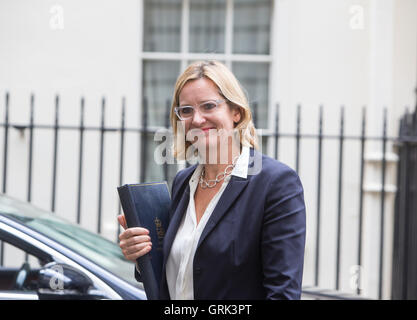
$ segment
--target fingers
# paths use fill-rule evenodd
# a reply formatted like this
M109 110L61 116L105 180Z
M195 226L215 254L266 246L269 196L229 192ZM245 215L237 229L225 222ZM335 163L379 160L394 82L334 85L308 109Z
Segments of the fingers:
M152 247L151 243L141 243L134 246L128 248L130 249L122 249L122 251L127 260L133 261L149 252L152 248Z
M118 215L117 217L119 224L124 228L122 229L127 229L127 224L125 218L126 217L122 214L120 215Z
M134 236L129 238L123 239L120 242L122 247L129 247L142 243L151 242L151 238L147 235L141 235L139 236Z
M119 239L120 241L126 239L136 236L147 235L149 235L149 230L148 230L145 228L137 227L133 227L135 228L128 228L122 232L119 236Z
M126 259L133 261L147 253L151 250L152 246L151 238L150 238L148 229L138 227L136 228L129 228L122 232L119 236L119 241L120 239L119 245L122 250L122 252Z

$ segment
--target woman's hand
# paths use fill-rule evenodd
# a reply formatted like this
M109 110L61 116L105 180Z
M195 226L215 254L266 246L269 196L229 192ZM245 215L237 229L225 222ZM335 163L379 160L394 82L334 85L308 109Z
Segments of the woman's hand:
M136 263L136 259L144 255L150 251L152 247L152 244L148 229L138 227L132 228L127 228L126 221L124 215L119 215L117 218L120 225L125 229L119 236L119 245L125 258Z

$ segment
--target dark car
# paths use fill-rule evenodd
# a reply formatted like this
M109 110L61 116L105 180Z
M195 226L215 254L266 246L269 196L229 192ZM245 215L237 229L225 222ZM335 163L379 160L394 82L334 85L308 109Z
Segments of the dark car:
M25 258L20 267L12 267L0 266L0 299L104 299L146 299L142 283L138 283L134 278L134 264L124 258L118 245L101 236L86 230L51 213L37 208L29 204L0 194L0 241L24 251Z
M0 299L40 300L47 299L132 299L146 300L142 283L137 282L134 277L134 264L124 258L118 245L101 236L86 230L53 214L38 208L32 205L0 194L0 240L24 251L31 259L24 260L19 268L0 266ZM362 297L348 295L312 287L303 287L302 300L324 300L365 299ZM38 262L33 266L29 260Z

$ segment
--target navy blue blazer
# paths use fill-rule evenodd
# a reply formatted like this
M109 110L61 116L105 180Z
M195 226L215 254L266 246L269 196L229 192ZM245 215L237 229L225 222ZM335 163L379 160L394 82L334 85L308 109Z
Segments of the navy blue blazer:
M297 173L284 164L251 148L250 152L249 171L257 166L257 174L248 175L246 179L232 175L224 192L219 200L202 233L194 256L193 271L194 299L299 299L301 294L306 226L306 218L303 188ZM170 250L182 218L186 211L189 202L190 192L189 181L197 165L179 171L173 181L171 197L170 222L164 239L163 250L164 262L160 290L160 299L170 299L166 276L166 265ZM138 274L135 270L136 277L139 281Z

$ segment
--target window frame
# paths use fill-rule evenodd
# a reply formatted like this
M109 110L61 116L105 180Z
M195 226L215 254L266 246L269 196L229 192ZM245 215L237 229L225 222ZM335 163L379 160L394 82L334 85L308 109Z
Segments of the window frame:
M271 15L270 38L270 50L269 54L237 54L232 52L233 42L233 25L234 9L233 0L226 0L225 46L225 53L197 53L189 52L189 28L190 0L182 0L181 36L180 34L181 41L180 52L168 52L146 51L143 50L144 29L142 24L140 28L140 62L143 63L143 60L172 60L181 61L181 67L183 71L190 60L206 60L213 59L223 61L230 69L233 62L259 62L272 63L273 61L272 48L272 39L274 19L274 9L275 1L271 0ZM141 1L141 16L143 22L144 12L144 1Z
M180 52L156 52L144 51L144 29L143 20L145 12L144 7L144 1L140 1L139 8L139 16L142 18L140 22L139 43L139 95L140 101L143 101L143 66L145 61L180 61L180 72L185 69L190 62L196 60L216 60L223 61L227 67L231 69L234 62L263 63L268 63L268 81L267 85L268 95L267 116L267 128L256 128L258 135L261 140L264 136L267 140L266 146L268 150L272 148L273 139L269 139L274 127L274 122L276 110L275 106L273 89L275 86L276 79L273 75L273 71L275 67L274 54L274 41L273 36L276 24L276 0L271 0L269 43L269 54L241 54L233 53L233 36L234 0L225 0L226 4L225 23L225 53L197 53L189 52L189 32L190 0L182 0L182 6L180 43ZM142 123L142 112L139 112L139 123ZM263 153L267 153L267 150L262 150Z

